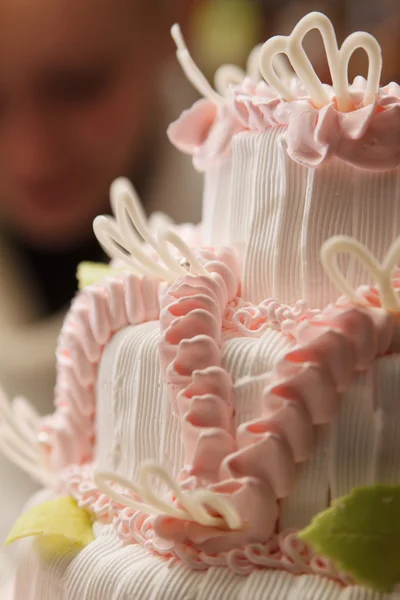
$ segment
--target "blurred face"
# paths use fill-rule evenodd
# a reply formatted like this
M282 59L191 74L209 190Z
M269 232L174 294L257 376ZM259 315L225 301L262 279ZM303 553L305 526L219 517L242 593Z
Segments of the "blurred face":
M91 221L98 212L107 210L108 187L113 178L124 173L140 158L154 113L152 92L158 69L165 53L169 22L152 24L148 14L143 14L143 0L0 0L0 221L30 243L45 246L71 246L90 230Z

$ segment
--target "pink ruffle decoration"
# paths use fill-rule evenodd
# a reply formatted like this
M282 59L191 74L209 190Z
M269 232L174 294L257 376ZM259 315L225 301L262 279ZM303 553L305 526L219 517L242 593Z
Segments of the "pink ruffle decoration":
M125 326L138 324L159 318L159 282L145 278L141 280L131 273L124 273L119 276L108 278L103 282L84 289L73 302L64 324L59 338L57 352L57 381L55 393L56 411L50 416L43 419L41 430L46 434L50 466L56 472L71 464L82 464L93 459L93 452L95 440L94 423L96 405L95 396L95 389L97 370L104 348L114 334Z
M378 171L396 169L400 164L400 85L393 83L381 88L373 104L364 107L361 103L366 84L364 77L357 77L350 87L350 93L353 103L353 111L345 113L338 112L332 88L331 91L332 101L321 109L315 108L297 79L293 78L291 85L297 100L286 102L264 82L254 85L248 81L231 89L225 104L217 109L206 99L197 103L169 127L170 140L181 150L192 155L196 168L204 170L229 153L233 136L242 131L252 131L263 132L272 127L282 127L282 134L285 139L289 156L295 161L307 167L319 167L334 156L357 168Z

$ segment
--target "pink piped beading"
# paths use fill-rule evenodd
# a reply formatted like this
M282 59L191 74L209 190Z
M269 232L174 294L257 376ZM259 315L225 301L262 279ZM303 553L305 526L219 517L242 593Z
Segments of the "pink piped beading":
M279 302L272 298L265 300L258 305L253 304L245 301L240 297L236 297L227 305L223 321L223 329L245 337L259 337L268 329L274 329L281 332L286 335L290 336L297 323L304 320L308 320L321 313L320 309L310 309L305 301L297 301L293 307Z
M96 404L95 397L95 389L98 366L105 346L116 332L129 325L137 325L146 321L158 319L159 313L159 282L145 278L141 279L130 273L125 273L108 279L103 282L84 289L73 302L64 324L59 338L57 352L57 382L55 392L55 400L56 410L54 414L43 419L41 430L47 436L46 449L51 469L57 472L70 464L81 464L92 460L95 441L94 422Z

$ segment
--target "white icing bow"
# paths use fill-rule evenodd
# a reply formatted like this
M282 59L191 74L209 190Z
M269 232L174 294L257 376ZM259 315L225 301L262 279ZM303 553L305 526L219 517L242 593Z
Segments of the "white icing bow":
M327 274L339 291L355 302L359 303L363 301L346 279L339 267L337 258L340 253L345 253L350 255L357 259L360 264L369 272L376 282L382 307L389 311L397 314L400 313L400 299L393 285L392 274L394 269L400 262L400 236L393 242L381 264L366 247L358 241L348 236L334 236L326 241L321 248L321 262Z
M115 218L108 216L99 216L94 220L93 227L96 236L99 242L110 257L121 259L136 276L145 276L154 277L170 283L188 273L188 266L191 273L197 275L208 275L208 272L183 240L175 232L168 230L159 230L156 239L152 234L148 225L146 216L135 191L128 180L122 178L115 180L111 187L111 202ZM183 261L179 262L170 252L169 244L175 247L182 255ZM144 248L144 241L156 252L161 262L151 256Z
M19 397L15 398L12 403L8 399L4 391L0 387L0 450L6 456L15 464L30 475L34 479L46 487L51 487L54 483L54 478L50 472L45 466L43 458L43 451L38 434L40 422L40 417L31 404L24 399Z
M277 55L286 54L300 81L307 91L311 99L317 108L321 108L332 101L329 91L322 83L318 77L303 47L304 38L310 31L317 29L321 33L331 74L334 93L336 97L339 111L347 112L352 109L348 78L348 65L352 56L357 49L363 49L367 54L369 62L367 84L363 100L363 106L372 104L379 88L382 65L381 49L377 41L371 34L364 32L356 32L347 37L339 50L336 37L332 23L324 14L313 12L301 19L289 36L276 36L267 41L263 46L260 55L260 70L267 83L277 91L285 100L289 101L297 99L293 91L274 69L273 62Z
M177 519L195 522L205 526L224 528L235 530L241 527L241 518L232 503L226 498L209 490L201 489L184 493L178 483L172 479L165 469L158 465L150 462L145 462L140 465L137 484L133 483L128 479L113 472L97 470L94 475L95 484L109 497L117 503L125 507L129 507L150 515L167 515ZM155 477L162 481L168 489L175 502L164 500L161 495L155 492L150 479ZM108 484L111 482L121 487L129 493L120 493ZM209 510L215 511L219 516L213 516Z

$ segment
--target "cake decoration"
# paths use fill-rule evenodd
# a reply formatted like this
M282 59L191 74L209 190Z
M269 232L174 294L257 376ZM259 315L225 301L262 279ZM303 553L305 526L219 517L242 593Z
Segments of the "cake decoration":
M107 277L114 276L121 273L122 269L113 268L109 265L98 263L83 262L78 266L77 275L79 290L83 290L85 288L93 285L102 281Z
M274 57L278 54L286 53L295 71L301 85L306 89L313 104L320 110L333 100L328 88L324 86L316 74L302 44L305 36L315 28L319 31L323 40L332 80L332 90L338 106L338 110L345 113L353 110L354 106L349 90L347 69L351 58L355 50L362 49L367 53L369 61L367 84L362 99L362 107L373 103L379 90L379 86L382 67L381 49L377 41L371 34L364 32L354 33L347 37L340 49L338 47L335 31L331 22L326 16L320 13L314 12L303 17L295 27L290 36L275 36L265 42L260 54L260 70L267 83L280 94L285 101L293 101L299 98L276 73L273 64Z
M400 485L379 485L355 489L348 496L335 500L330 508L315 517L310 525L299 534L300 539L310 543L315 551L330 558L338 568L351 574L356 581L384 593L391 593L400 581L400 567L398 546L400 534Z
M353 238L346 236L336 236L326 241L321 250L321 260L326 272L339 291L341 292L354 302L367 304L367 300L362 298L351 286L346 280L339 267L337 259L339 254L345 253L355 257L358 261L372 276L376 282L381 306L387 310L399 314L400 312L400 299L396 290L393 284L393 272L400 262L400 236L393 242L382 262L380 263L365 246Z
M205 99L198 102L169 127L168 134L171 141L182 151L193 155L194 165L200 171L206 170L231 151L231 142L235 135L248 130L264 132L270 128L282 128L282 136L286 143L288 155L295 161L307 167L319 167L335 155L360 169L386 170L398 167L400 163L400 87L395 83L379 88L382 66L381 49L376 39L368 32L351 33L339 50L333 25L325 15L314 11L301 19L290 36L274 36L261 47L256 47L251 56L251 64L259 63L258 69L248 67L248 75L234 67L224 66L215 76L221 94L214 91L191 58L178 27L174 26L173 33L178 49L177 56L187 77ZM303 39L313 29L319 30L323 40L333 85L322 84L302 46ZM367 79L358 76L351 85L348 81L348 64L354 52L361 48L367 53L369 63ZM281 56L286 54L294 72ZM259 71L264 79L260 81Z
M111 192L112 203L115 213L115 217L99 216L94 220L93 227L97 238L110 257L124 262L137 276L148 276L171 282L178 277L187 273L187 269L170 253L168 245L174 246L188 262L193 273L206 275L207 272L183 239L171 230L159 231L156 239L152 236L139 200L133 188L128 181L121 178L112 183ZM132 225L133 225L146 243L155 251L157 258L150 256L143 248L143 244ZM161 259L165 266L160 264L156 258Z
M56 473L71 463L82 464L93 459L94 446L96 442L94 417L96 404L95 393L97 370L105 346L118 331L127 326L136 325L159 318L159 281L144 277L139 277L125 270L122 274L108 278L103 282L85 288L73 301L59 338L56 352L58 376L55 392L56 412L40 421L40 435L46 434L48 439L50 465L52 470Z
M32 405L23 398L19 397L10 402L4 392L0 387L0 450L4 454L37 482L46 487L53 487L55 479L46 465L46 452L43 442L38 435L41 422L41 418Z
M187 521L192 521L208 527L239 529L242 524L239 514L230 501L220 495L205 489L194 490L184 493L181 488L168 474L161 466L151 463L145 463L140 466L138 477L138 483L136 484L113 472L96 471L94 475L94 480L99 489L108 495L111 499L125 507L131 508L149 515L161 515ZM165 501L160 495L155 493L150 482L150 477L158 477L164 483L174 499L174 503ZM124 496L108 485L108 481L121 486L125 489ZM136 496L142 500L135 500ZM127 490L130 496L125 495ZM214 517L212 513L219 515Z
M27 537L36 537L41 554L47 559L57 555L73 552L78 552L94 540L91 517L88 512L78 507L76 501L69 497L62 497L57 499L48 501L32 508L20 516L14 525L6 541L6 545Z

